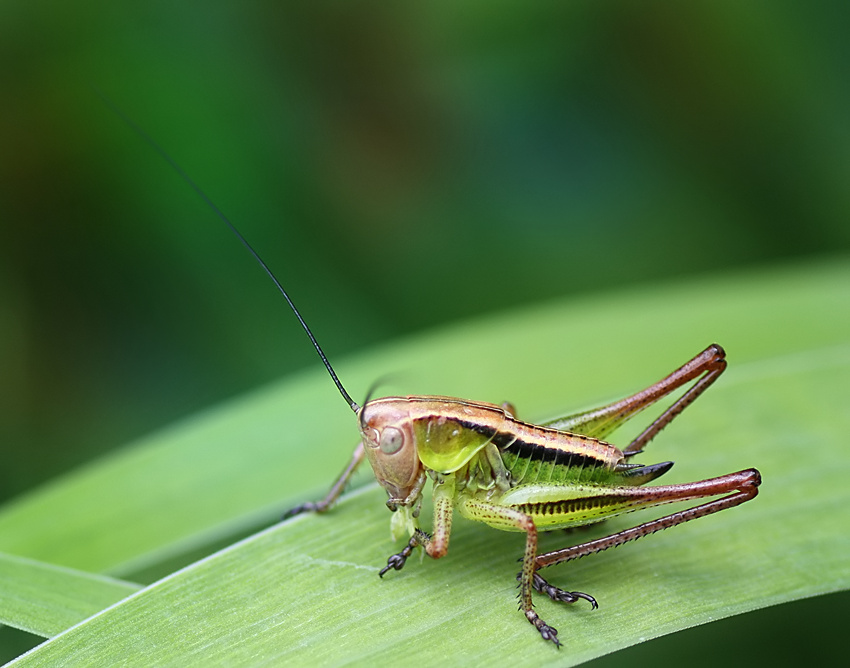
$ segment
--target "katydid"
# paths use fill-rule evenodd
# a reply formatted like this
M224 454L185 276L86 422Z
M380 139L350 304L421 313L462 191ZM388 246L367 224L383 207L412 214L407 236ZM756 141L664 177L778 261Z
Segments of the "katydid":
M755 468L692 483L640 487L669 471L672 461L646 466L629 462L648 442L720 376L726 366L724 349L714 343L664 379L618 402L537 425L516 419L514 407L438 396L387 397L367 401L361 408L351 399L320 352L338 388L358 418L361 440L348 464L323 500L298 506L287 513L286 518L307 511L325 512L332 506L363 459L368 459L378 481L388 493L387 507L396 514L392 523L395 536L405 529L412 535L403 550L391 556L379 575L402 568L414 549L421 546L432 559L447 555L453 512L501 530L525 532L526 542L519 580L520 609L545 639L560 645L556 629L542 620L532 606L532 589L545 594L557 602L572 603L584 598L596 609L595 598L579 591L565 591L548 583L538 572L541 568L583 557L672 526L741 504L756 496L761 479ZM721 495L727 495L606 536L564 549L538 555L538 532L593 524L627 512L673 502L694 500ZM692 381L692 385L654 421L622 450L602 440L634 415ZM433 522L430 534L418 527L418 514L427 477L433 480Z
M344 470L321 501L303 504L287 512L285 518L309 511L325 512L334 505L355 471L366 458L388 496L387 506L394 514L391 524L394 536L410 535L406 547L389 558L378 575L401 569L418 546L434 559L447 555L454 511L462 516L502 530L526 533L521 571L518 575L520 610L545 640L560 646L557 630L542 620L532 606L533 589L565 604L584 599L596 608L596 600L588 594L554 587L538 573L539 569L585 556L754 499L762 478L755 468L691 483L642 487L670 470L673 462L645 465L630 462L667 425L720 376L726 367L724 350L714 343L662 380L621 401L537 425L518 419L511 403L498 405L441 396L394 396L367 400L361 407L349 396L318 342L285 289L246 239L167 153L104 96L106 104L152 146L205 201L237 237L272 280L302 326L344 400L357 417L361 440ZM595 524L624 513L663 504L720 497L607 536L539 555L537 532ZM623 449L602 440L633 416L691 382L678 399ZM430 534L419 527L418 516L428 478L433 486L433 520Z

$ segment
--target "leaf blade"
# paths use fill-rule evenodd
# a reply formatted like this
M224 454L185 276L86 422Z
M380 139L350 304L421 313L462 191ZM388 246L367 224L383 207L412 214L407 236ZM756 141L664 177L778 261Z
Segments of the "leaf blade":
M0 623L47 638L54 636L142 588L141 585L6 554L0 554Z
M727 279L604 298L601 304L537 308L522 314L522 322L531 322L530 333L505 316L494 335L492 320L456 328L449 334L384 350L378 361L387 368L412 353L430 371L426 383L439 377L437 359L449 364L448 385L460 388L488 386L495 400L507 385L516 385L519 405L544 409L555 393L595 403L611 390L609 366L615 358L623 392L651 381L713 338L726 345L731 368L709 393L666 430L646 455L654 460L676 459L671 482L707 477L756 465L766 480L757 499L743 506L550 572L554 583L591 592L600 599L602 609L593 613L538 600L539 612L562 632L566 650L556 654L514 610L512 573L519 550L517 536L457 522L449 557L438 562L412 563L383 583L372 575L391 551L381 493L370 489L355 495L330 516L306 518L271 529L188 568L47 643L20 661L23 666L75 656L103 662L130 648L174 653L149 655L166 664L210 661L307 660L317 663L389 661L408 651L415 639L423 665L444 662L447 645L455 659L511 660L519 664L577 663L651 637L754 608L847 588L850 520L846 482L850 463L843 437L850 427L845 409L850 365L848 267L840 264L738 280ZM583 382L556 386L545 365L555 344L582 351L569 371ZM656 329L663 322L671 340L696 339L698 344L661 367L658 360L672 356ZM290 464L302 489L314 484L304 472L312 453L294 452ZM611 347L618 321L635 327L628 351ZM352 366L354 377L365 377L376 356ZM177 641L190 634L199 643L188 651ZM181 611L180 623L164 628L160 619L173 620L174 610ZM325 415L314 411L301 417L321 423ZM788 312L801 322L783 328ZM577 311L601 329L586 328ZM494 370L478 362L501 359ZM477 372L471 379L464 372L471 364ZM275 403L263 397L265 411ZM483 611L470 622L470 611Z

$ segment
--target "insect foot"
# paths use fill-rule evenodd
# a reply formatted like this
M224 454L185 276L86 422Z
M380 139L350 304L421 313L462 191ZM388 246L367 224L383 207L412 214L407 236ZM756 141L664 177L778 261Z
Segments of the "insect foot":
M407 546L400 552L389 557L387 561L387 565L379 572L379 576L381 577L390 570L401 570L405 564L407 559L412 553L415 548L419 546L427 547L431 540L431 536L420 529L416 529Z
M533 577L532 585L535 590L545 594L554 601L566 603L573 603L581 599L583 599L591 603L592 609L598 609L598 604L594 597L585 593L576 591L574 592L568 592L552 585L536 572ZM518 581L521 576L521 572L517 577Z
M404 566L408 557L412 554L413 550L420 544L415 534L410 540L407 546L399 553L391 555L387 560L387 565L379 571L379 577L383 577L389 570L401 570Z
M316 502L306 502L295 507L285 512L282 517L282 520L286 520L303 513L322 513L326 512L330 509L331 504L324 500Z
M410 547L406 547L401 552L390 556L387 561L387 565L379 571L379 577L384 577L382 576L391 570L401 570L405 564L412 551Z
M548 640L554 643L559 649L561 645L557 636L557 629L548 625L532 610L527 610L525 614L529 622L536 627L544 640Z

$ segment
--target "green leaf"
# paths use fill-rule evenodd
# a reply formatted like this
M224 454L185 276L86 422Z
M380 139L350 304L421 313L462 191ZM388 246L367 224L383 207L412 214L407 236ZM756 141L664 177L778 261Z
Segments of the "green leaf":
M537 599L539 614L561 631L562 651L542 641L516 610L514 580L523 537L462 521L455 522L449 555L440 561L410 561L402 572L376 578L377 570L399 546L390 541L383 493L372 485L349 496L329 515L302 517L271 528L193 564L51 640L21 659L19 665L110 664L138 655L150 664L385 663L415 656L417 664L454 663L574 664L662 634L749 610L847 588L850 583L850 510L847 401L850 376L850 266L845 262L634 291L535 307L433 333L339 365L338 372L355 396L385 372L402 370L410 393L440 393L492 401L512 399L523 418L541 418L598 403L649 384L715 340L726 347L731 366L717 384L651 444L642 461L677 461L663 482L696 480L756 465L765 479L758 498L743 506L547 572L554 584L591 593L601 602L599 611ZM349 455L356 428L326 377L318 370L150 438L18 502L0 514L0 544L6 551L94 570L130 573L253 525L331 479ZM649 516L635 514L576 535L547 534L543 548L551 549L627 527Z
M43 637L51 637L80 622L110 605L141 589L140 585L103 576L78 571L7 554L0 554L0 622Z

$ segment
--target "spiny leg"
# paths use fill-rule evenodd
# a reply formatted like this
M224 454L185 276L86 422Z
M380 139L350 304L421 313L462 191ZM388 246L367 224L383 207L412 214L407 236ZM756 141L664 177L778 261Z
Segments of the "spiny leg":
M761 482L760 474L755 468L703 481L660 487L643 488L644 492L657 495L657 504L729 493L727 496L652 520L608 536L566 548L539 555L535 563L538 569L576 559L617 546L661 530L740 505L756 496ZM540 588L553 587L546 580L538 575Z
M651 404L693 378L699 378L696 382L628 445L623 450L625 456L629 457L640 453L643 449L655 436L717 380L726 368L725 351L718 344L712 344L702 353L665 379L653 386L658 394L650 402Z
M284 520L305 512L316 512L321 513L325 512L331 508L342 493L346 485L358 467L365 457L365 450L363 444L361 443L355 448L350 461L338 478L334 482L326 496L321 500L317 502L306 502L295 507L287 511L283 516Z
M669 407L623 450L627 457L635 455L667 425L715 381L726 367L725 352L721 346L713 344L662 380L635 394L606 406L550 421L543 424L557 429L603 439L633 416L689 382L698 378L697 382Z
M556 628L548 625L533 609L532 592L534 584L538 538L537 528L530 516L518 510L504 506L500 506L467 498L460 501L459 509L465 517L497 527L520 529L526 533L526 543L521 572L518 576L520 609L528 620L538 631L544 640L548 640L560 647Z

